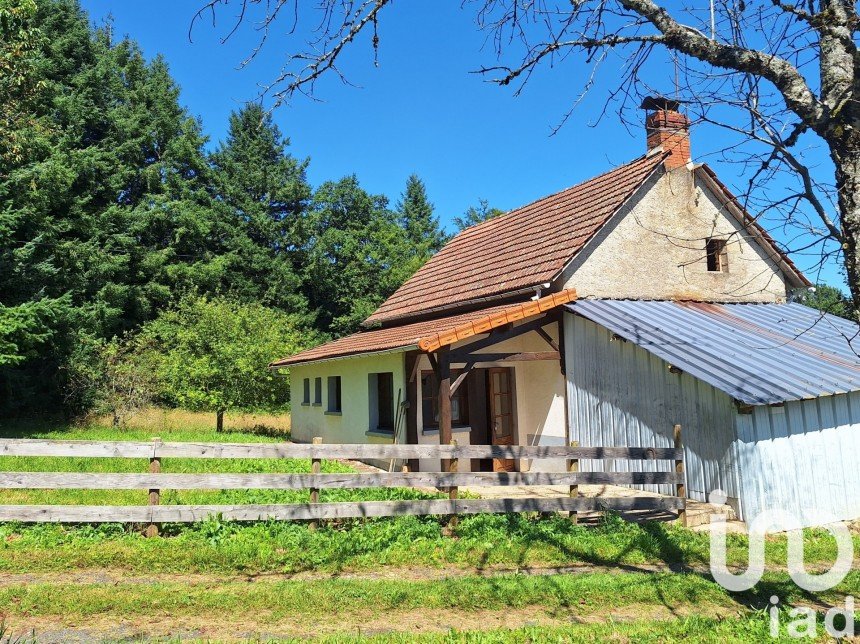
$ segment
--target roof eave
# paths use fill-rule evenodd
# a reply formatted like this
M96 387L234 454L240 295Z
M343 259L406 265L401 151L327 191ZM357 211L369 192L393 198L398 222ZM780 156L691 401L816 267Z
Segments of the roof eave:
M391 348L365 351L354 353L347 353L340 355L328 356L321 358L313 358L306 360L288 361L278 361L270 363L267 368L273 371L292 368L292 367L324 363L348 359L357 359L366 357L405 352L418 349L418 345L415 343L405 345Z
M388 326L399 326L421 321L426 318L442 314L454 314L485 305L526 294L530 294L550 281L545 279L531 285L508 291L502 291L497 294L485 296L455 303L450 305L444 305L427 309L411 315L387 316L381 319L375 319L371 316L361 323L361 327L368 330Z

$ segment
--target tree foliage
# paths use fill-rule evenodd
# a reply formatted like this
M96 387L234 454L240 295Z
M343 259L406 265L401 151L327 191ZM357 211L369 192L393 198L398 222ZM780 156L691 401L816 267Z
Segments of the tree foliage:
M214 174L214 187L219 198L218 206L225 210L225 224L231 229L230 244L221 255L221 260L236 270L230 288L242 297L297 312L303 311L307 306L301 292L301 282L295 267L297 248L303 218L310 202L312 191L305 174L308 161L297 160L288 154L289 140L284 137L269 115L258 104L249 104L230 115L228 136L211 157Z
M413 271L415 249L398 223L397 214L388 208L388 199L384 196L370 194L361 188L357 177L349 176L335 182L325 182L315 192L311 208L304 223L304 236L302 267L306 292L311 308L316 314L316 328L328 329L335 335L342 335L355 330Z
M434 206L429 200L424 182L415 173L408 177L405 189L396 205L396 211L400 226L405 232L409 242L415 249L417 261L422 264L431 256L440 250L449 239L440 226L439 220L434 214Z
M579 73L570 98L575 108L592 87L610 85L601 115L617 114L628 123L633 109L639 123L641 99L656 93L671 94L682 101L695 121L721 128L721 149L709 151L738 163L747 183L742 201L764 225L781 230L797 251L817 250L819 265L838 259L844 267L855 307L860 307L860 45L860 15L857 4L848 0L741 0L737 2L682 3L653 0L579 0L569 3L511 0L477 0L463 3L485 34L494 62L476 66L476 72L502 87L514 87L517 94L542 67L559 74L567 62ZM284 2L266 3L241 0L225 40L252 24L263 36L254 53L275 40L267 35L283 30L279 21L289 22L286 61L275 77L263 83L263 92L280 104L298 94L313 94L319 80L332 74L344 78L345 56L366 35L375 50L386 41L383 28L390 15L405 5L389 0L327 0L311 6L295 4L294 11L282 11ZM191 24L193 29L210 10L214 17L224 2L203 1ZM674 63L674 74L666 73L667 63Z
M44 80L38 69L42 62L39 50L43 36L35 21L37 6L35 0L0 0L0 89L0 96L5 96L3 113L0 117L0 175L6 165L20 161L23 157L25 148L37 129L46 125L32 115L45 85Z
M156 364L157 351L140 336L133 333L105 340L81 335L75 347L75 352L67 367L65 394L66 402L70 409L86 412L111 415L115 426L123 425L132 416L152 403L156 393Z
M314 335L303 328L298 317L255 304L241 304L223 298L187 297L175 307L162 311L157 318L143 325L140 335L151 354L151 363L155 365L159 397L164 403L194 410L212 411L220 414L233 408L278 409L286 405L289 397L290 383L288 375L274 374L266 368L276 357L295 353L314 341Z
M461 231L500 215L504 214L504 211L490 206L488 200L482 198L477 205L469 207L462 216L456 217L453 220L456 227Z
M857 320L852 300L845 295L841 290L832 286L824 284L817 284L814 291L805 295L803 303L808 306L830 314L849 319L856 322Z
M208 150L202 123L180 104L179 90L163 57L146 58L132 39L113 40L110 27L94 29L76 0L0 0L0 373L0 410L6 412L64 405L75 410L102 405L104 374L114 368L110 360L130 357L120 340L158 318L160 324L212 324L214 332L230 334L207 313L217 309L231 315L236 329L253 325L244 306L252 306L254 319L289 325L292 341L261 335L256 359L258 367L324 335L338 335L355 330L366 315L440 247L442 237L420 179L412 177L400 212L390 211L386 197L365 193L354 176L313 189L306 178L307 161L290 155L289 140L260 105L248 104L231 115L226 139ZM201 389L180 385L177 372L169 400L175 404L219 406L265 401L259 388L252 393L218 389L207 403ZM185 299L191 293L207 298L193 310ZM195 361L198 377L209 368ZM280 397L285 381L277 380L275 390Z

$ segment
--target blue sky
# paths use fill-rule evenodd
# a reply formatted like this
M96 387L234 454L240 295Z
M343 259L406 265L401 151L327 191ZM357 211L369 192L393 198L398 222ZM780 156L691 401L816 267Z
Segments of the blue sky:
M614 113L599 117L612 82L618 78L624 60L611 53L598 83L557 134L551 133L570 108L590 69L579 58L552 69L542 67L519 97L510 88L500 88L469 72L496 61L469 9L461 10L459 1L413 0L396 4L380 23L379 67L375 67L369 42L358 41L341 66L355 87L342 84L332 75L317 87L318 102L299 96L273 114L280 128L291 139L293 155L311 158L308 174L313 184L355 173L366 190L387 195L394 202L413 171L423 179L442 222L450 228L452 219L483 198L496 207L508 210L574 184L643 154L645 147L644 130L635 126L628 131ZM192 15L203 0L124 2L105 0L81 0L96 25L111 14L115 36L128 35L139 42L148 57L163 53L182 91L181 101L203 124L213 143L224 137L229 113L258 94L260 83L274 78L288 51L303 47L301 42L276 32L256 59L244 69L237 69L256 41L252 30L246 27L223 46L218 39L227 31L236 3L220 9L215 30L208 21L198 24L189 43L188 28ZM710 156L720 149L722 133L701 125L693 130L693 159L709 161L731 188L744 185L741 168ZM659 63L650 73L659 90L672 91L672 65ZM829 265L819 279L841 287L843 282L834 263ZM810 265L803 257L794 257L803 270Z

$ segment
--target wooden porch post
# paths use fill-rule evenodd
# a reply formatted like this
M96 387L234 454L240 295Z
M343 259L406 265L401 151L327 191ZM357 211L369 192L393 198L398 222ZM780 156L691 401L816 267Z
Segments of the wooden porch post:
M439 423L439 445L449 445L453 439L452 432L451 399L450 391L451 385L450 355L448 346L442 346L437 350L438 370L438 387ZM442 460L442 471L450 471L450 462L447 458Z
M420 358L420 354L414 350L406 354L405 371L408 380L406 384L406 396L407 406L405 411L406 417L406 444L418 444L417 416L421 411L421 405L418 399L418 382L420 375L417 369ZM419 471L419 464L418 459L410 459L406 464L409 470L415 472Z

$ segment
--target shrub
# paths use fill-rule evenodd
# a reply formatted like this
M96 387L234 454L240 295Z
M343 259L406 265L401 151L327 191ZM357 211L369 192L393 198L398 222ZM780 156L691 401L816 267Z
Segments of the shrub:
M315 340L315 336L307 331L297 317L256 304L242 304L222 298L189 297L182 300L177 307L163 312L154 320L142 326L141 335L150 351L154 352L159 392L163 402L195 411L217 412L219 431L223 426L223 412L233 408L275 409L285 408L289 398L290 383L288 375L276 374L267 369L271 361L300 350Z

